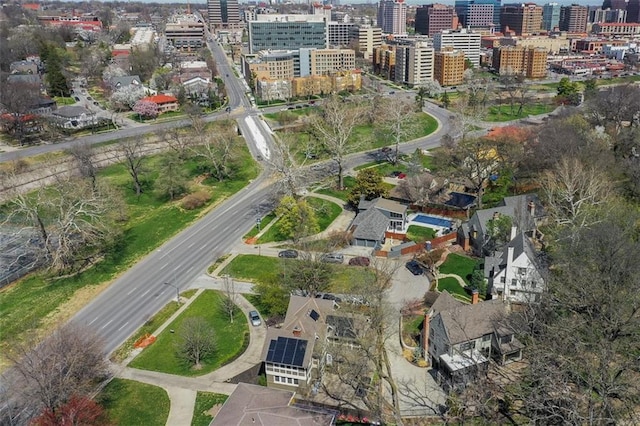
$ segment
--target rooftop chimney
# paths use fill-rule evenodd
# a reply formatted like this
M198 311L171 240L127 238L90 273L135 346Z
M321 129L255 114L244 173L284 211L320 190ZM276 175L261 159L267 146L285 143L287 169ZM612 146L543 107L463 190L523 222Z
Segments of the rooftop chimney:
M471 303L474 305L478 303L479 299L479 293L478 289L473 289L472 292L472 296Z
M496 212L493 213L493 220L497 220L500 216L500 213L496 211Z
M516 237L517 233L517 227L514 225L511 226L510 241L514 239Z
M296 326L293 330L293 335L297 337L300 337L301 335L301 330L300 328Z
M530 201L527 206L529 213L532 217L535 217L535 203L532 201Z

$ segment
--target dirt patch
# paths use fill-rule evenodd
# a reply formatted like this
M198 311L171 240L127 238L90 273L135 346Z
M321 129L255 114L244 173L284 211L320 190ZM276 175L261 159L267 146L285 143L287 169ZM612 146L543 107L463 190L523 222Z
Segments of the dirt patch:
M219 412L222 407L222 404L216 404L211 408L203 413L214 418Z

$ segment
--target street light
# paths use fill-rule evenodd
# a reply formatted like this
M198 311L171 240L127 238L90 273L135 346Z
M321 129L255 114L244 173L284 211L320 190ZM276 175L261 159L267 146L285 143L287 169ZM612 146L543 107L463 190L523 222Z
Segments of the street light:
M180 299L179 290L178 286L175 285L167 282L166 282L162 284L167 285L175 288L176 290L177 299L177 303L180 304Z

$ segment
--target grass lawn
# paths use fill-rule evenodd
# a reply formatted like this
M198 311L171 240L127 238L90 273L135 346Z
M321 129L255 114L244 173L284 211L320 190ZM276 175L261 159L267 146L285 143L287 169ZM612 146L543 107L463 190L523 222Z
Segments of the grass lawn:
M408 161L410 161L410 156L406 155L400 154L399 160L395 165L386 160L382 160L368 163L353 168L357 171L369 168L376 168L381 175L386 176L397 170L406 173L408 169ZM423 168L431 169L433 165L433 158L429 155L420 154L421 164Z
M412 241L419 243L435 238L437 232L432 228L415 225L410 225L407 230L407 237Z
M45 331L68 319L82 305L66 307L65 303L74 297L80 289L82 300L90 300L102 284L113 280L141 258L199 218L206 211L207 207L193 210L184 210L178 202L165 202L157 198L151 188L147 187L145 192L138 198L132 190L130 178L122 164L116 164L99 171L99 179L109 182L124 195L127 222L123 224L123 234L115 248L104 256L103 260L90 269L76 275L55 280L44 273L35 273L0 291L0 354L6 354L11 345L33 330ZM235 180L220 182L206 181L207 186L199 187L213 194L209 207L245 187L249 180L257 177L258 169L243 144L242 152L235 175ZM155 156L145 159L145 169L152 171L144 176L152 184L158 174L156 167L160 157ZM190 176L195 177L198 173L195 163L186 163Z
M215 405L223 404L229 396L226 395L202 391L198 391L196 397L193 416L191 426L208 426L214 417L206 413Z
M445 290L452 294L456 294L462 296L466 299L470 298L464 289L455 278L449 277L445 278L440 278L438 281L438 290L442 291Z
M439 271L442 274L455 274L459 276L468 284L470 284L471 275L476 266L478 261L462 255L454 254L449 254L444 263L440 266Z
M350 176L345 176L343 182L345 189L343 190L338 190L333 186L326 188L322 188L315 191L320 194L331 196L342 200L346 202L350 189L354 186L356 182L354 177ZM334 184L332 179L332 185Z
M484 119L485 121L494 122L500 122L513 120L526 117L530 115L537 115L551 112L555 109L554 105L537 103L537 104L525 105L520 115L517 114L511 115L511 109L509 105L503 105L490 107L489 111ZM514 105L514 112L517 112L518 105Z
M216 291L209 290L204 292L158 336L156 342L147 348L132 361L131 366L135 368L185 376L196 376L208 373L232 361L243 352L248 343L249 331L245 315L237 307L234 316L234 322L230 323L229 318L222 306L223 295ZM216 341L216 352L202 361L202 369L194 370L191 365L179 358L176 354L175 347L180 338L180 328L185 319L194 317L203 317L215 331Z
M272 282L278 279L278 277L285 264L287 268L294 267L296 263L302 261L294 259L282 259L274 257L270 257L254 255L238 255L223 269L222 274L228 274L232 277L240 280L254 282ZM349 293L354 284L361 282L368 270L365 268L354 267L345 264L341 265L328 265L332 271L330 286L330 291L337 293Z
M268 224L276 218L275 212L271 212L265 216L261 218L260 227L260 229L264 229ZM258 228L257 223L248 233L243 236L243 239L246 239L251 238L255 236L260 232Z
M318 198L311 197L307 197L306 200L315 211L319 226L319 232L324 231L336 218L341 213L342 208L336 204L330 201ZM258 240L259 245L260 244L271 242L276 242L285 241L289 239L288 237L282 234L278 222L275 222Z
M67 105L71 105L76 103L75 99L72 97L54 97L53 99L56 101L57 105L61 105L62 106Z
M170 408L170 402L167 392L160 387L129 380L115 378L108 384L98 396L98 401L104 408L111 423L120 426L137 426L141 425L156 426L165 426Z
M410 316L404 316L402 324L403 328L402 333L402 337L405 344L412 346L417 346L416 337L420 335L423 329L424 315L412 315Z

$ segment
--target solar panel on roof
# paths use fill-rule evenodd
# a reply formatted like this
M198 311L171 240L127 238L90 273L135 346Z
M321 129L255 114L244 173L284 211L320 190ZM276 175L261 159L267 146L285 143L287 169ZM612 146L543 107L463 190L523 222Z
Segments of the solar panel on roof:
M309 315L314 321L316 321L318 320L320 315L319 314L318 312L312 309Z
M276 363L291 365L302 366L306 351L307 340L298 339L283 337L278 337L278 340L271 340L266 361Z
M306 352L306 341L307 340L303 341L302 340L298 342L297 346L292 363L294 365L298 366L302 366L303 364L304 357Z

